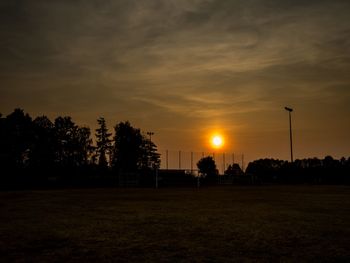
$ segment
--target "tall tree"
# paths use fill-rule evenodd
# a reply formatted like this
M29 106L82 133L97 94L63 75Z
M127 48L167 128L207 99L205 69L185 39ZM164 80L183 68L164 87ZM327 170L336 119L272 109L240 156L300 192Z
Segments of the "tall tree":
M108 163L107 158L107 156L110 156L110 153L112 149L112 141L110 138L112 133L108 133L108 131L105 119L101 117L97 120L99 127L96 131L95 135L97 140L96 139L97 148L96 146L96 151L98 155L98 163L100 167L107 167Z
M92 141L90 137L91 133L89 128L85 127L80 127L75 124L70 117L59 117L55 119L55 125L54 125L56 141L56 161L62 168L77 167L85 166L88 162L88 158L92 148Z
M75 150L76 162L76 166L80 167L88 165L89 156L90 156L93 151L92 141L90 128L86 127L78 127L78 128L75 134L75 139L77 142Z
M115 126L115 131L113 152L112 161L113 168L114 168L122 172L134 172L139 169L139 166L142 155L142 148L143 138L139 129L132 127L128 121L124 122L121 122Z
M141 148L142 154L141 153L141 158L139 166L143 169L159 169L160 167L161 160L160 159L160 155L157 151L157 147L155 143L150 140L143 137L143 140Z
M41 169L52 168L54 164L55 160L55 142L54 125L47 116L41 116L34 119L33 123L34 137L33 148L30 154L30 164L33 168L37 169Z
M71 117L62 117L60 116L55 119L54 125L56 141L55 151L57 164L62 168L68 167L69 166L73 166L74 160L73 161L74 149L74 134L77 129L77 125L72 121Z
M1 151L4 159L3 159L5 166L9 167L18 168L22 168L28 165L29 157L33 142L33 136L32 121L31 117L27 114L26 115L22 109L15 109L14 112L7 116L5 120L2 120L2 132L1 144L2 148Z

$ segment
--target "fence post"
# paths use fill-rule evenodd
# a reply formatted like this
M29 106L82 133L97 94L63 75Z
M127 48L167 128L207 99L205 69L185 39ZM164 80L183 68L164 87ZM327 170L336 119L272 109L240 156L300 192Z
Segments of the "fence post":
M193 172L193 153L191 150L191 175Z
M223 154L223 175L225 172L225 151Z

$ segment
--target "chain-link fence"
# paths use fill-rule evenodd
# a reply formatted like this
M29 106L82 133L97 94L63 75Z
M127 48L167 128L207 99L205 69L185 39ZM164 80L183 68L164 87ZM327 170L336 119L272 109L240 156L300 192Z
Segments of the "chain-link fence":
M169 150L160 150L159 152L161 155L161 169L176 169L183 170L196 171L198 162L202 157L212 156L215 161L218 170L222 175L229 165L235 163L239 164L242 170L244 170L244 154L238 153L217 152L205 152L191 151L173 150Z

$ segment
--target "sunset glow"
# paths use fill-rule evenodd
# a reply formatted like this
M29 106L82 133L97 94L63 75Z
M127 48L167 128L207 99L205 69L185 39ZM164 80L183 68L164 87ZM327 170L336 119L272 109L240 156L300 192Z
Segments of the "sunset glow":
M212 147L218 149L222 147L224 143L223 137L220 135L216 135L212 137L211 141Z

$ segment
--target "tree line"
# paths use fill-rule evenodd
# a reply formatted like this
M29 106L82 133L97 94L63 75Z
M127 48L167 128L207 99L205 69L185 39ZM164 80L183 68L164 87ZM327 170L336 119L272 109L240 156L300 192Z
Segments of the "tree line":
M16 109L4 118L0 113L0 188L10 188L48 186L105 186L126 185L134 181L136 186L154 186L156 179L162 185L193 185L200 181L204 184L215 184L225 182L244 184L284 183L291 184L301 183L322 184L350 184L350 158L337 160L328 155L323 159L313 158L298 160L291 162L275 159L260 159L249 163L244 173L238 164L230 164L223 175L219 175L214 159L210 156L204 157L197 163L199 177L180 171L160 171L159 176L154 172L160 168L160 155L157 151L157 147L152 141L142 134L141 130L132 126L128 121L114 124L114 133L110 133L105 120L102 116L97 120L98 128L94 131L95 143L93 143L92 134L90 128L76 125L70 116L60 116L52 121L46 116L32 117L21 109Z
M277 183L298 184L302 183L313 184L350 184L350 157L348 158L343 157L338 160L330 156L327 156L322 159L316 158L296 159L293 163L286 161L275 159L260 159L249 163L245 173L246 175L251 177L257 183Z
M128 121L117 123L114 127L114 135L108 131L105 119L101 116L97 121L98 127L95 131L96 144L94 145L90 128L79 126L68 116L59 116L53 122L46 116L39 116L34 119L21 109L16 109L4 118L0 113L0 165L2 186L21 183L27 185L45 183L51 180L65 184L75 182L87 181L95 178L94 182L111 177L115 173L148 175L155 169L160 168L160 155L157 151L157 146L142 134L140 129L133 127Z
M261 159L250 162L245 172L235 163L228 166L223 175L219 175L215 161L210 155L201 159L197 164L201 177L208 183L212 184L230 182L233 184L292 184L350 184L350 158L341 157L338 161L329 155L322 159L316 158L297 159L292 163L287 161L275 159Z

